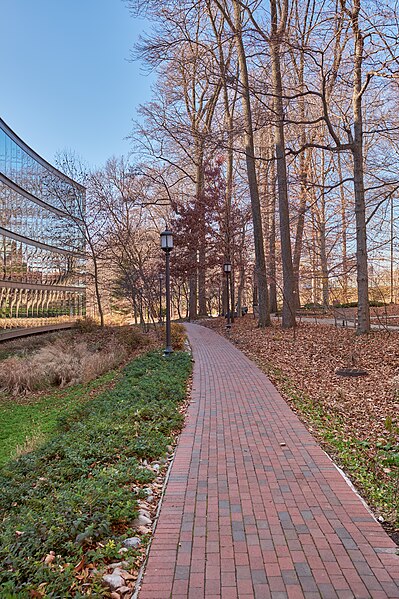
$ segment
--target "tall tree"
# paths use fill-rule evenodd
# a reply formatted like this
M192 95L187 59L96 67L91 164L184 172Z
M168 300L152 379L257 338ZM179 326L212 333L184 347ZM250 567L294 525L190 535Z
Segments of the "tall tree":
M244 138L246 165L251 202L254 238L255 258L255 271L258 289L259 317L258 323L260 327L270 326L270 315L266 268L260 200L256 170L254 136L249 78L246 52L244 43L242 26L243 12L240 0L232 0L233 13L231 15L221 0L214 0L229 25L234 35L239 67L239 75L244 126Z

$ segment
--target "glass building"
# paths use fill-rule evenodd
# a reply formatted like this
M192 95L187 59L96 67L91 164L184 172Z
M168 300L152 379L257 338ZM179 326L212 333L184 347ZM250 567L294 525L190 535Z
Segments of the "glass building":
M84 213L85 203L85 188L48 163L28 146L0 118L0 328L40 325L72 320L85 314L85 243L81 217Z

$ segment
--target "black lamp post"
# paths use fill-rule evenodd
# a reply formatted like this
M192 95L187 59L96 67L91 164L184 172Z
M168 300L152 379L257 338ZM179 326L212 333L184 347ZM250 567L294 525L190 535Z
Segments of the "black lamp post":
M162 323L163 321L162 308L162 288L164 276L161 272L159 275L159 323Z
M165 252L166 256L166 347L164 351L164 356L167 356L173 352L171 345L171 333L170 310L170 253L173 248L173 236L172 232L168 231L163 231L160 236L161 240L161 249Z
M227 308L227 321L226 328L230 329L231 327L230 301L229 297L230 293L229 285L231 272L232 267L230 262L225 262L224 265L224 271L226 275L226 286Z

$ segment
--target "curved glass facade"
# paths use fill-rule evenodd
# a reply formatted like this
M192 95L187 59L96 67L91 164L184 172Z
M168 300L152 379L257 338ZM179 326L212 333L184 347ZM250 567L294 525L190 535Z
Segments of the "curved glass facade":
M30 326L43 323L41 319L46 319L46 324L62 320L70 320L85 314L85 242L79 217L84 213L85 199L85 189L45 161L28 146L0 119L0 328Z

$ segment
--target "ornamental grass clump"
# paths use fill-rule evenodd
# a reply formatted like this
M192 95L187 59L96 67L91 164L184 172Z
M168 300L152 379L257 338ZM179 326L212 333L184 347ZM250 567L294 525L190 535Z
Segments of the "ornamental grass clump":
M88 332L75 332L74 335L59 336L31 352L27 350L7 358L1 361L0 376L0 390L16 395L21 395L52 387L64 387L88 382L117 367L128 359L137 349L146 347L150 342L147 337L131 327L113 327L103 329L96 327Z
M38 365L36 369L32 368L31 360L27 357L23 357L11 356L1 362L0 375L0 390L6 391L14 395L18 395L39 390L47 385L47 375L45 369Z

